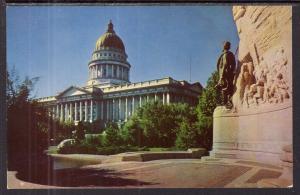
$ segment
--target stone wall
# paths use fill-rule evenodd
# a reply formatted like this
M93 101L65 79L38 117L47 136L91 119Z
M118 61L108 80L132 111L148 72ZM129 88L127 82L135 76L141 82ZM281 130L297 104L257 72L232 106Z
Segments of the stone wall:
M292 6L233 6L233 14L240 40L239 45L238 62L238 70L236 76L236 91L233 97L233 100L236 110L247 109L253 107L270 105L285 103L291 103L292 99Z

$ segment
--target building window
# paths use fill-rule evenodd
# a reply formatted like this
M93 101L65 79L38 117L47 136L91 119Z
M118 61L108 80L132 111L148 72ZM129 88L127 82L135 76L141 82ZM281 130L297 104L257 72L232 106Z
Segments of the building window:
M109 56L111 56L111 53L109 53Z
M116 77L117 77L117 66L113 66L113 76Z
M104 52L104 56L107 56L106 52L105 54Z
M100 53L100 56L102 56L102 53Z
M103 77L106 77L106 66L103 66Z
M100 64L98 67L98 73L101 78L102 76L102 71L101 73L102 70Z
M124 67L122 71L123 77L123 79L126 80L126 72Z
M108 65L108 77L111 77L112 75L112 66L110 65Z
M126 80L129 80L129 71L130 70L126 69Z
M123 67L120 66L119 74L121 75L119 75L120 79L123 79Z

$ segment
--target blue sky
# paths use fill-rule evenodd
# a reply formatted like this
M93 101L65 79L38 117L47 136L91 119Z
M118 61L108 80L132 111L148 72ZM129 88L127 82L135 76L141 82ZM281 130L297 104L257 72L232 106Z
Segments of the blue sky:
M220 54L223 41L228 39L232 44L232 51L235 52L238 42L238 37L230 6L76 6L29 6L25 7L19 6L8 6L7 11L7 55L8 69L14 66L22 77L27 76L32 77L39 76L40 79L36 86L36 96L38 97L54 95L72 85L84 86L88 77L88 69L87 65L94 49L96 40L105 32L110 18L113 22L115 31L124 42L128 59L132 66L130 82L136 82L161 78L169 76L177 80L190 80L189 65L191 60L191 82L200 82L204 87L209 76L216 68L216 60Z

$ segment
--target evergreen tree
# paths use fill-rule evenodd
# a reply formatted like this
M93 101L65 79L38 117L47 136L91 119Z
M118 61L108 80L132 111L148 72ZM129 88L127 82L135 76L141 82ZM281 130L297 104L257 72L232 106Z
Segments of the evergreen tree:
M117 124L115 123L109 123L105 129L105 146L117 146L122 144L122 141L120 131Z

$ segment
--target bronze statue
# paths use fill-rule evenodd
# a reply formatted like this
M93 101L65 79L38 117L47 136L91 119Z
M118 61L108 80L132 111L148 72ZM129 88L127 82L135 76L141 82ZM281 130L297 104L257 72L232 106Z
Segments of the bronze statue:
M219 79L218 83L215 87L219 90L221 90L222 98L222 103L220 103L230 109L233 107L232 101L232 97L234 88L233 80L234 82L235 70L236 66L234 54L230 51L230 42L226 41L223 48L223 52L219 58L218 57L217 68L219 75Z

